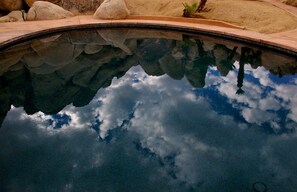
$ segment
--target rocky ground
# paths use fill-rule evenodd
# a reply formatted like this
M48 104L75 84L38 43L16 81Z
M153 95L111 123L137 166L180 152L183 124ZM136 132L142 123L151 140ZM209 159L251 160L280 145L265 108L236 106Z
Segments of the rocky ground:
M297 28L297 18L291 14L266 2L258 0L208 0L205 9L199 15L200 18L219 20L242 26L250 30L257 31L263 33L273 33L291 30ZM0 16L2 15L0 22L7 22L27 20L59 19L81 14L94 14L98 7L102 4L104 0L46 0L63 8L64 12L58 8L47 5L42 7L35 5L34 11L30 10L36 0L1 0L0 5ZM115 16L122 15L122 19L126 17L128 13L126 9L128 9L131 15L147 15L172 16L181 17L184 9L183 3L191 4L200 1L188 0L125 0L126 7L124 8L119 6L123 0L114 0L112 1L106 0L104 4L112 4L113 1L117 1L110 10L111 13L106 14L96 15L97 18L118 18ZM24 12L20 13L15 13L9 16L2 16L14 10L25 10L25 12L30 12L27 16ZM297 4L297 0L279 0L285 3L294 6Z

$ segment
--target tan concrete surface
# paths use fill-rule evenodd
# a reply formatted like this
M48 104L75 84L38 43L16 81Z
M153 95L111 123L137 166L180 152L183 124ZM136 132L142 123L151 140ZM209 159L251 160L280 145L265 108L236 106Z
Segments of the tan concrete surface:
M277 7L278 7L296 16L297 16L297 8L289 5L287 5L278 0L262 0L262 1L270 3Z

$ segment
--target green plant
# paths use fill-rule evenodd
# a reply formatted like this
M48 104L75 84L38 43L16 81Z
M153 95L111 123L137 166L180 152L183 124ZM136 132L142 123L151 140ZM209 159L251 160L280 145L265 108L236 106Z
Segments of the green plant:
M200 2L198 6L197 3L192 3L194 4L190 5L187 3L182 3L184 7L183 13L183 17L197 17L197 13L201 12L204 8L207 1L208 0L200 0Z
M183 13L183 17L192 17L195 13L197 9L197 3L192 3L194 4L190 5L187 3L183 3L184 8Z
M181 42L181 46L184 47L192 47L196 45L195 41L192 39L185 39Z

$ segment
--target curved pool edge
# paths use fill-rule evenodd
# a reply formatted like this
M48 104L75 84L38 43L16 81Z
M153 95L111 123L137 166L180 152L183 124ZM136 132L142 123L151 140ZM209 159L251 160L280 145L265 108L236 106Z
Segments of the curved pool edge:
M240 27L223 22L208 20L179 19L172 17L163 17L145 16L131 17L121 20L100 20L92 18L90 15L85 15L65 19L40 21L32 21L9 23L0 23L0 50L2 50L16 44L35 38L53 33L79 29L89 29L96 28L100 29L105 28L142 28L180 31L212 36L237 41L271 49L292 55L297 56L297 29L291 31L280 33L270 34L262 34L257 32L246 30Z

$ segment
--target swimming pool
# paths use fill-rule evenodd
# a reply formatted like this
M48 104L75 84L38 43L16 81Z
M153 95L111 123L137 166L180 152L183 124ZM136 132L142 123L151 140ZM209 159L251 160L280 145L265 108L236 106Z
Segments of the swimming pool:
M1 104L0 153L0 191L249 191L295 191L297 184L296 148L297 144L296 126L297 122L297 79L295 74L297 69L296 55L286 55L263 48L206 36L180 32L134 29L119 29L115 30L97 30L71 31L28 41L7 49L0 53L0 97Z

